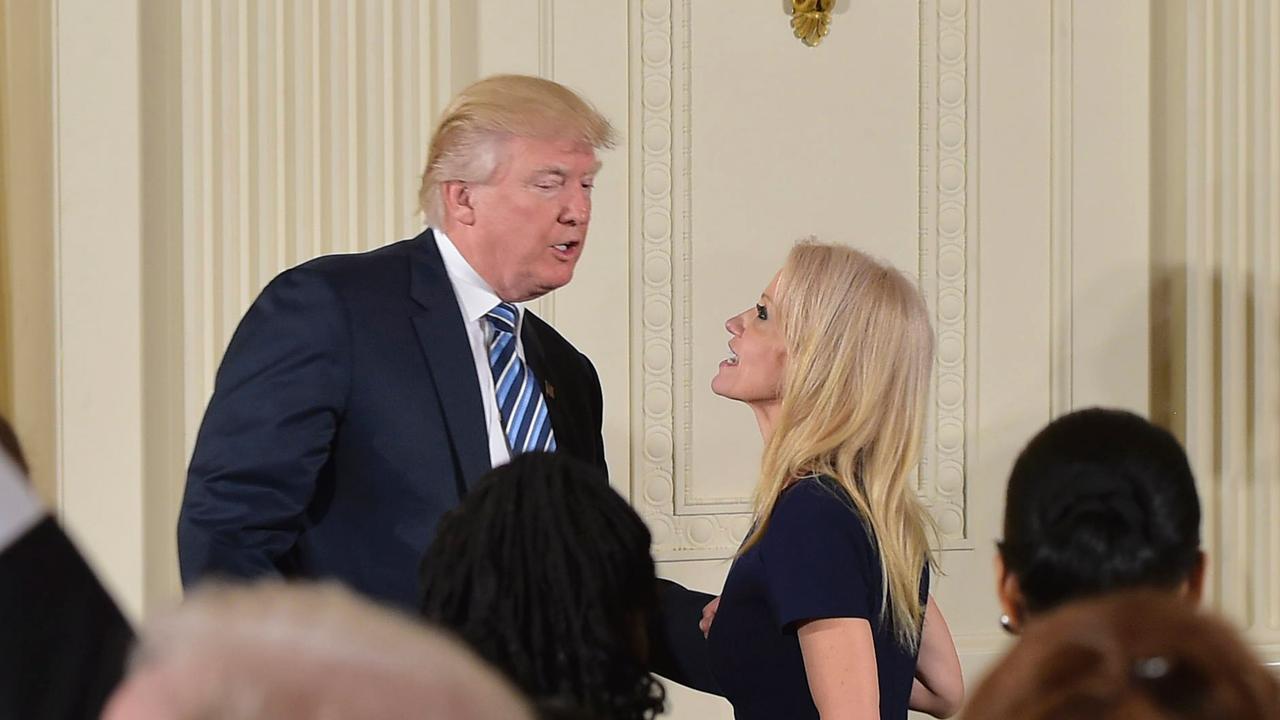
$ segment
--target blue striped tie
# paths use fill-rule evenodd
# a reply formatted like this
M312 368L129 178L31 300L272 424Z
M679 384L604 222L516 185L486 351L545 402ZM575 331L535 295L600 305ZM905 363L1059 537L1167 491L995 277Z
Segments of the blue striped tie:
M513 455L535 450L554 451L556 446L545 401L535 378L516 352L515 330L518 314L515 305L503 301L486 314L494 330L489 339L489 362L494 380L495 392L508 445Z

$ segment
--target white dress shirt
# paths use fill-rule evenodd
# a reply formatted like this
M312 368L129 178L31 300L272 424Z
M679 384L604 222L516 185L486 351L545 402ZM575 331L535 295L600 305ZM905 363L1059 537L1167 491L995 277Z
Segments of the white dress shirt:
M4 452L0 449L0 553L4 552L10 545L24 535L47 515L43 505L19 468Z
M488 359L489 342L494 331L492 324L485 318L486 313L502 301L483 278L474 270L443 231L433 227L432 231L444 263L445 269L462 313L474 361L484 409L491 463L495 468L510 461L511 456L497 403L495 385ZM521 335L524 310L520 305L513 303L517 310L515 339L517 356L524 362L525 357Z

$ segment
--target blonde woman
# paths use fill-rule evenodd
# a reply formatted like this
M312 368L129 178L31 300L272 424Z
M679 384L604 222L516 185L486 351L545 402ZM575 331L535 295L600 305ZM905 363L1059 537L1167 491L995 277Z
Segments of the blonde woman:
M760 481L755 494L755 524L731 568L722 593L704 620L715 675L737 718L905 719L909 707L945 718L958 710L964 693L959 664L944 618L928 594L930 554L926 533L929 521L908 480L920 457L922 425L934 342L926 310L917 289L900 273L849 247L808 242L797 245L754 307L728 320L730 358L721 363L711 387L717 394L746 403L755 414L765 444Z

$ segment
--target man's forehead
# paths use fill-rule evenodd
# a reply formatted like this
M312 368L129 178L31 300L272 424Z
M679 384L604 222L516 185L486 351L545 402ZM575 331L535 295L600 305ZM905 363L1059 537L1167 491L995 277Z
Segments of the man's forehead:
M593 162L597 155L595 149L590 143L578 138L553 136L547 137L536 136L530 137L518 136L510 139L510 144L516 151L526 155L540 157L591 158Z

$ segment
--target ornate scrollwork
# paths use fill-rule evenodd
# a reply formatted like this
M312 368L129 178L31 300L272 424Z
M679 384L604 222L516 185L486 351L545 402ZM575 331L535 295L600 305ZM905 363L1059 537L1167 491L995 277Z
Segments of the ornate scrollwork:
M796 38L800 39L806 46L816 47L828 33L831 20L831 13L836 0L792 0L792 17L790 23Z

